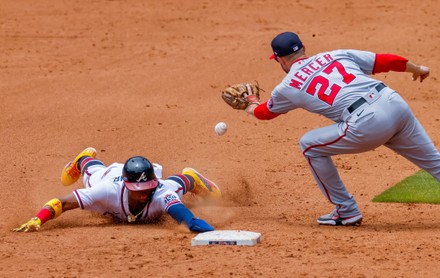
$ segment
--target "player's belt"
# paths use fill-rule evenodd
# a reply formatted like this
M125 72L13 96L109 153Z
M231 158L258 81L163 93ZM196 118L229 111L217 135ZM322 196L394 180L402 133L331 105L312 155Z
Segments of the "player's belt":
M350 106L347 109L350 114L362 105L368 101L363 97L356 101ZM373 88L378 92L380 92L384 87L385 89L386 85L382 83L380 83Z

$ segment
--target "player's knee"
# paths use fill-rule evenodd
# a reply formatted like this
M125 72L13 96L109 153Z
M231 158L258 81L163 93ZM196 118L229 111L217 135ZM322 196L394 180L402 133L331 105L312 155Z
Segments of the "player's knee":
M304 155L304 151L310 146L313 145L313 139L309 132L303 135L300 140L299 143L301 150L303 153Z

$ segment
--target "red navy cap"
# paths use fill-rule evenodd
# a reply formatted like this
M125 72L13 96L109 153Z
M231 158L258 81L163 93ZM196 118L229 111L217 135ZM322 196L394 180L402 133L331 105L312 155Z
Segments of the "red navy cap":
M274 59L276 57L282 57L288 55L289 55L298 51L303 47L303 45L297 34L290 32L286 32L279 34L272 40L271 45L273 52L273 53L270 57L270 59Z

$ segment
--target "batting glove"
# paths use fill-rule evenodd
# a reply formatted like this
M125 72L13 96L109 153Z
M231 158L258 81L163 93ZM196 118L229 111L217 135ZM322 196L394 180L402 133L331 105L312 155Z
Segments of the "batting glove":
M194 218L191 219L188 224L189 229L194 232L202 232L213 231L214 229L213 227L208 224L205 220L199 219L194 217Z
M41 221L38 217L34 217L27 222L23 224L19 227L12 230L12 231L17 232L27 232L36 231L40 229L41 225Z

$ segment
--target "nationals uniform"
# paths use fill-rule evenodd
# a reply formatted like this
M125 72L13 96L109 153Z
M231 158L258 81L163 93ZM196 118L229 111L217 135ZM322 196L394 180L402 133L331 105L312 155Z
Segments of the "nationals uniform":
M160 179L162 176L162 167L158 164L153 164L156 177L159 179L159 184L149 202L138 216L133 215L129 210L128 201L128 193L122 179L122 171L125 164L114 163L107 167L99 163L88 167L83 174L84 189L79 189L74 191L75 196L81 209L95 211L105 216L109 216L125 222L149 222L157 220L172 206L178 204L182 204L181 200L182 196L186 193L188 184L178 175L169 177L164 180Z
M382 83L368 76L372 74L391 70L404 72L407 59L388 54L377 54L370 52L354 50L336 50L301 59L294 62L285 78L273 91L269 100L255 108L254 115L260 119L270 119L299 107L324 116L337 123L310 131L301 138L300 145L320 190L336 207L336 212L343 217L351 217L360 214L357 204L344 185L330 156L334 155L364 152L385 145L427 171L438 180L440 180L440 155L423 128L400 95Z

